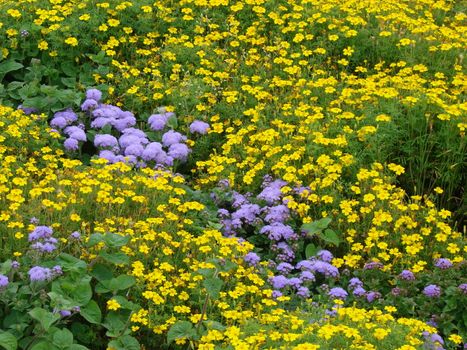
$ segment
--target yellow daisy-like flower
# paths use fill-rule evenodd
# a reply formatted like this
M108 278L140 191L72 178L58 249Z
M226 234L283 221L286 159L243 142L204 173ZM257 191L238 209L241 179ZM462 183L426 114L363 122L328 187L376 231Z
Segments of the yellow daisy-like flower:
M73 37L70 37L66 39L65 42L67 44L74 47L78 45L78 41L77 38Z

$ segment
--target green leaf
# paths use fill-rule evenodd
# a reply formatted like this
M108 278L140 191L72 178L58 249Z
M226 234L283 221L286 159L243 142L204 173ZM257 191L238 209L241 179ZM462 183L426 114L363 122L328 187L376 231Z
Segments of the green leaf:
M226 328L224 325L219 322L210 320L204 320L203 323L207 329L211 329L221 331L221 332L225 330Z
M305 249L305 253L306 259L308 259L313 256L315 256L318 251L322 249L320 248L322 247L316 246L312 243L311 243L307 245Z
M29 310L29 315L34 319L40 323L42 327L45 331L48 331L52 324L56 322L60 317L58 314L54 314L44 309L37 307L30 311Z
M223 285L223 281L218 278L214 277L210 277L212 278L208 278L203 281L203 285L206 289L210 297L214 299L218 299L221 290Z
M11 265L12 261L9 259L10 260L6 260L4 263L0 264L0 274L4 274L4 275L8 274L8 273L11 269Z
M84 318L89 322L95 324L100 324L102 318L102 314L100 309L97 303L93 300L92 299L89 303L80 309L80 315Z
M136 279L132 276L126 275L121 275L115 278L114 278L109 281L103 281L101 282L103 286L113 292L115 292L119 290L123 290L127 289L131 287L136 283Z
M18 70L24 67L23 64L22 64L11 59L0 63L0 80L2 80L4 76L5 75L10 72L17 70Z
M129 335L125 335L109 342L108 347L113 348L117 350L140 350L140 345L138 341L133 337Z
M51 343L47 341L43 340L35 344L31 349L32 350L60 350L56 346Z
M73 344L73 335L68 329L64 328L65 329L60 329L53 334L53 343L59 347L62 348L67 347L72 344Z
M178 126L178 121L176 117L175 116L171 116L171 118L170 116L167 122L167 126L168 126L173 129L176 129Z
M76 302L77 306L82 306L88 304L92 297L92 290L91 286L89 282L90 281L90 277L86 277L88 278L83 278L81 281L76 284L71 294L72 299Z
M330 243L335 246L339 246L339 245L342 241L336 232L330 229L326 229L322 235L320 235L320 238L329 243Z
M68 345L67 350L89 350L88 348L82 345L77 344L73 344L69 346Z
M124 236L112 233L107 233L103 238L107 246L113 248L118 248L123 246L129 242L130 238L129 236Z
M195 328L193 326L191 322L187 321L178 321L170 328L167 334L167 341L170 345L174 340L178 339L182 339L184 338L189 339L193 338L196 334Z
M109 280L113 278L113 276L112 272L106 265L97 263L99 264L94 265L92 272L91 270L91 275L99 281Z
M7 350L16 350L18 345L17 342L17 340L15 336L8 332L2 332L4 333L0 333L0 347L1 347Z
M58 260L58 264L66 271L70 271L83 272L87 269L87 264L83 261L69 254L63 253L59 255Z
M99 257L100 256L107 261L116 265L122 264L126 266L129 262L129 257L123 253L121 252L111 253L107 253L106 251L102 251L99 253Z
M309 236L315 235L316 234L320 232L326 228L332 220L327 217L310 223L306 223L302 225L301 229L307 231Z
M98 233L93 233L95 234L91 234L87 243L88 248L89 247L93 247L92 246L96 245L104 240L104 236L102 234Z

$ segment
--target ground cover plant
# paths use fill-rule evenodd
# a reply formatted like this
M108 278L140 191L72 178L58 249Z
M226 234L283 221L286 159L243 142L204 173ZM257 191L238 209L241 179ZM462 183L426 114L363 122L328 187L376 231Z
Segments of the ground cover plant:
M448 349L464 348L467 337L466 218L466 86L464 57L466 13L461 1L438 1L244 0L119 1L0 0L0 221L0 348L11 349Z

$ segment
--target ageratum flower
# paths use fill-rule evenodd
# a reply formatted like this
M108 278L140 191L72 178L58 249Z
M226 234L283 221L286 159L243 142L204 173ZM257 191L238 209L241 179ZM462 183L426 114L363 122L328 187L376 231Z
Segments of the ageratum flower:
M52 273L50 269L39 266L33 266L28 272L29 277L32 283L33 282L38 282L45 281L51 278L52 277Z
M437 259L435 263L435 266L441 269L448 269L453 266L453 265L449 259L443 258L439 258L441 259Z
M185 161L188 157L189 152L190 154L190 149L184 144L181 143L171 144L167 153L167 154L174 159Z
M291 227L278 222L277 222L272 223L272 224L264 226L260 231L261 234L267 234L269 239L276 241L285 240L296 239L298 235L296 235Z
M82 111L89 111L97 108L99 105L97 101L93 99L86 99L81 105L80 107Z
M257 197L259 199L265 200L268 204L273 204L273 203L278 201L282 198L283 194L282 195L281 188L283 187L288 183L282 180L275 180L266 186L262 191Z
M53 233L53 229L47 226L38 226L29 234L28 239L30 242L40 240L38 239L43 239L51 237Z
M9 283L9 281L8 277L2 274L0 274L0 290L6 288Z
M339 299L344 300L347 298L348 294L343 288L337 287L333 287L328 293L328 294L330 297Z
M285 276L281 275L277 275L279 276L274 276L271 278L270 279L272 286L273 284L274 289L280 289L285 288L288 284L288 280Z
M463 294L467 294L467 283L464 283L460 285L459 284L458 288Z
M287 274L291 272L292 271L294 267L290 264L285 262L281 262L276 268L276 270L282 273Z
M299 296L303 298L309 298L310 296L310 290L306 287L302 286L300 287L299 287L296 294Z
M353 295L359 297L364 296L366 294L366 290L362 287L361 286L357 286L353 291Z
M111 163L116 163L117 161L116 155L111 151L109 150L101 150L99 153L99 157L107 160Z
M156 131L160 131L164 129L167 123L168 119L168 114L152 114L148 119L148 123L151 129Z
M264 219L265 221L269 223L278 222L283 222L287 220L290 216L290 211L288 207L282 204L274 206L266 208L267 214Z
M154 161L160 158L162 154L165 155L165 151L163 151L162 146L159 142L152 142L148 144L147 144L141 156L142 159L146 161Z
M399 275L400 278L407 281L412 281L416 279L414 274L409 270L403 270Z
M87 99L91 99L97 102L99 102L102 97L102 93L100 90L96 89L88 89L86 92L86 97Z
M50 125L55 128L61 129L65 128L68 124L67 120L63 117L55 117L50 121Z
M381 293L375 291L371 291L366 294L366 298L369 303L373 302L375 300L380 298L381 297Z
M253 252L250 252L244 256L244 261L250 265L250 266L254 266L258 264L259 263L261 259L260 258L257 254Z
M66 150L71 151L76 151L79 149L79 145L78 140L77 140L73 138L67 138L64 142L64 146Z
M294 287L296 289L297 289L301 286L302 282L303 281L296 277L292 277L294 278L290 278L287 283L289 284L287 285Z
M433 285L429 285L424 288L423 293L426 296L432 298L436 298L440 296L441 294L441 289L439 286L432 284Z
M350 289L354 289L358 287L363 287L363 283L359 278L355 277L354 277L350 279L348 287Z
M54 114L54 118L64 118L69 124L78 120L78 117L76 113L74 112L69 108L63 111L57 112Z
M240 228L242 225L242 223L253 224L257 219L260 212L260 207L255 204L243 204L239 209L232 213L232 225L236 228Z
M327 262L331 262L333 258L333 257L332 253L327 250L320 250L317 254L318 258L322 260L323 261Z
M180 143L184 141L186 141L186 136L184 136L181 134L172 130L167 131L162 137L162 144L167 147L168 147L174 144Z
M210 128L209 124L202 121L196 120L190 124L190 132L193 133L206 134L208 129Z
M118 141L113 135L107 134L96 134L94 140L94 145L97 147L101 147L105 148L110 147L118 147Z
M125 156L132 156L139 157L143 154L144 150L144 147L139 143L134 143L136 144L132 144L126 147L124 151Z
M278 251L277 259L280 261L286 261L290 262L291 261L295 258L295 254L293 249L285 242L280 242L272 245L272 249Z
M313 273L309 271L302 271L299 278L303 281L315 281L315 277Z

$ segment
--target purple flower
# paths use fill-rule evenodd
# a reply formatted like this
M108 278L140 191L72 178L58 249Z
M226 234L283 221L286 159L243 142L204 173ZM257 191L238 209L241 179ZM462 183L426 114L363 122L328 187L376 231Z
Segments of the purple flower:
M99 157L105 159L106 159L111 163L115 163L116 161L116 156L112 151L106 150L101 150L99 153Z
M101 117L99 117L97 118L91 122L91 127L95 129L100 129L104 127L109 124L111 124L112 120L107 118Z
M353 291L353 295L359 297L364 296L366 293L365 289L363 287L359 286L357 286Z
M5 288L9 283L9 281L8 277L2 274L0 274L0 290Z
M453 266L453 265L449 259L443 258L439 258L441 259L437 259L435 263L435 266L441 269L447 269Z
M68 124L67 120L65 118L61 117L56 117L51 120L50 125L55 128L61 129L65 128Z
M433 298L439 297L441 294L441 288L438 286L433 284L425 287L423 291L423 294L428 297Z
M209 127L210 127L208 123L203 122L203 121L196 120L190 124L190 132L193 133L206 134Z
M137 136L139 135L131 134L123 134L119 139L119 143L122 148L126 148L132 145L139 144L137 145L147 144L150 142L144 136L144 138Z
M54 114L54 118L62 118L66 120L68 124L76 121L78 120L78 116L77 115L72 109L69 108L63 111L57 112Z
M260 213L260 207L255 204L243 204L239 209L232 213L232 224L235 228L239 228L243 225L241 223L252 224L255 222L257 218Z
M293 287L297 289L301 286L302 282L303 281L296 277L292 277L294 278L290 278L287 283L288 285Z
M156 131L160 131L164 129L168 120L168 118L166 114L152 114L148 119L148 125L149 123L151 129Z
M81 236L79 232L77 231L75 231L71 233L70 237L77 240L80 239Z
M281 275L280 275L270 278L270 280L272 284L275 289L281 289L287 286L288 284L288 280L285 276Z
M94 145L97 147L104 147L102 148L111 147L118 147L118 141L113 135L107 134L97 134L96 136L95 134Z
M320 250L317 254L318 258L325 262L331 262L333 258L333 257L332 253L327 250Z
M305 282L306 281L315 281L315 277L313 273L309 271L302 271L300 275L300 279Z
M37 242L33 244L32 243L31 248L40 251L40 252L49 253L55 250L56 248L56 246L54 244L46 242L47 243Z
M170 146L167 154L173 158L173 159L177 159L182 161L186 161L187 158L190 151L190 149L184 144L181 143L171 144Z
M138 157L142 155L144 151L144 147L140 144L139 143L135 143L135 144L130 145L127 147L126 147L124 152L125 156L133 156Z
M274 251L278 251L277 258L280 261L286 261L290 262L295 258L295 254L293 249L285 242L280 242L276 244L273 244L270 248Z
M293 266L290 264L285 262L281 262L276 268L276 270L282 273L286 274L290 273L293 269Z
M148 144L147 144L141 156L142 159L146 161L153 161L157 159L159 154L165 154L160 143L156 142L152 142Z
M376 269L380 269L384 267L384 265L382 263L374 261L367 263L364 265L364 269L371 270Z
M57 276L60 275L64 274L63 273L61 266L57 265L55 265L52 269L52 273Z
M30 223L35 225L39 224L39 219L35 218L37 217L33 217L30 219Z
M338 277L339 273L338 269L334 266L326 262L320 261L314 261L312 266L310 270L315 273L318 272L325 275L327 277Z
M348 287L350 289L354 289L358 287L363 287L363 283L359 278L355 277L351 279L350 279Z
M79 146L78 140L77 140L73 138L67 138L64 142L64 146L66 150L70 151L74 151L78 150Z
M381 294L379 292L371 291L367 293L366 296L367 301L371 303L372 302L375 300L380 298L381 296Z
M268 204L271 204L275 202L280 200L280 199L283 195L281 191L281 188L287 184L285 181L281 180L275 180L267 185L257 197L259 199L265 200Z
M463 294L467 294L467 283L462 283L464 284L460 284L458 287L458 288Z
M276 222L283 222L289 218L290 216L290 212L287 206L286 206L282 204L281 205L273 206L268 208L267 211L267 215L266 215L264 220L269 223Z
M19 105L18 108L19 109L23 111L25 113L23 114L29 115L33 113L39 112L39 110L33 107L24 107L21 105Z
M12 269L18 269L20 267L20 263L17 261L12 261L11 266Z
M257 265L260 261L260 257L255 253L253 252L249 252L249 253L245 255L244 260L247 263L252 266L253 266Z
M94 100L98 102L102 97L102 93L100 90L96 89L90 89L86 91L86 98Z
M72 314L71 311L67 310L60 310L59 313L61 316L62 317L67 317L71 315Z
M80 107L82 111L89 111L98 107L98 103L96 100L92 99L86 99L81 105Z
M31 282L38 282L47 280L51 278L52 274L50 269L39 266L33 266L28 272Z
M162 142L164 146L168 147L174 144L180 143L186 140L186 137L179 133L172 130L167 131L162 137Z
M273 299L274 298L277 298L283 296L283 293L277 290L274 290L272 294Z
M403 270L399 275L400 278L407 281L412 281L416 279L414 274L409 270Z
M310 292L308 288L303 286L299 287L296 294L301 297L303 298L307 298L310 297Z
M296 266L297 269L304 270L311 270L313 267L315 262L313 261L307 260L303 260L299 262L298 262Z
M298 235L296 235L291 227L278 222L274 222L274 223L264 226L260 231L261 234L267 234L269 238L270 239L276 241L283 240L296 239Z
M391 293L391 294L395 296L399 296L402 292L402 290L400 288L396 287L394 288L392 288Z
M53 229L47 226L38 226L29 234L28 239L30 242L51 237L53 233Z
M345 300L348 295L348 293L343 289L339 287L333 287L328 293L328 294L330 297L340 299Z

